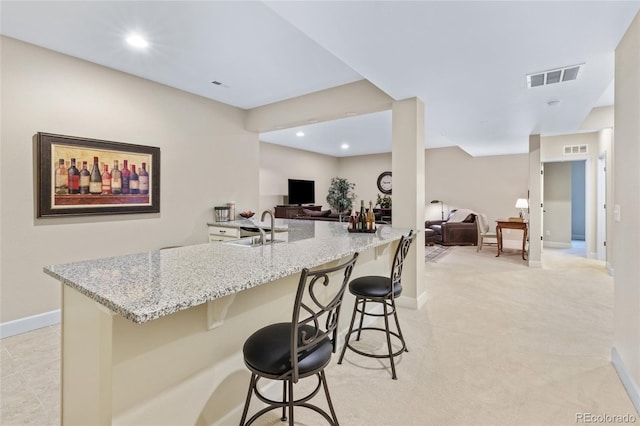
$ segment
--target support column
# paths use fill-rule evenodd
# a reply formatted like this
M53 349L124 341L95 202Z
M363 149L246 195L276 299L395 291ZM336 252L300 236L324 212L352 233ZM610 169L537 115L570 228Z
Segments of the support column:
M392 221L394 227L413 229L417 235L406 260L402 278L403 294L398 303L403 306L419 309L426 301L425 281L424 273L425 267L424 230L425 190L424 164L425 158L424 131L424 103L416 97L392 103L392 163L393 185Z
M528 263L530 267L541 267L542 235L542 199L543 177L541 171L541 150L540 135L529 135L529 209L530 213L529 218L529 244Z

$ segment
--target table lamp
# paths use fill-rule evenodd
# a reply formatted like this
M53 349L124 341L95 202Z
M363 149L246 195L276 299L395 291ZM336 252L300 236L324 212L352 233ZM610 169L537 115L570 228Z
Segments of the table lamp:
M520 218L524 218L524 209L527 208L528 208L528 200L523 198L518 198L515 207L520 209Z

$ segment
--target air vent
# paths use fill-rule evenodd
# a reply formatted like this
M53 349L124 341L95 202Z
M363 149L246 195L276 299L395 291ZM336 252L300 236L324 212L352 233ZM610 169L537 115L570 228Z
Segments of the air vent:
M580 145L565 145L563 148L564 155L586 154L588 153L588 145L584 144Z
M216 80L215 80L211 82L211 83L217 86L219 86L225 88L229 88L229 86L228 85Z
M576 80L580 72L581 68L584 64L576 65L540 72L527 75L527 84L528 88L538 87L547 85Z

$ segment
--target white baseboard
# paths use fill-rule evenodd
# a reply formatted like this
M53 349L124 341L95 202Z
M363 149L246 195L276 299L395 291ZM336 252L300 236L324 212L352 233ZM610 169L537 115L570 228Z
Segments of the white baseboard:
M615 347L613 347L611 357L612 363L628 395L638 414L640 415L640 390L639 386L630 375L627 370Z
M427 303L427 294L425 290L416 298L409 297L405 296L402 296L396 300L397 306L411 309L418 310Z
M614 277L614 269L610 262L606 262L606 267L608 274L612 277Z
M572 247L571 243L562 242L544 241L543 243L543 247L550 248L556 248L567 249L572 248Z
M51 325L57 324L61 322L61 309L56 310L23 318L16 320L5 322L0 324L0 338L5 338L31 331Z

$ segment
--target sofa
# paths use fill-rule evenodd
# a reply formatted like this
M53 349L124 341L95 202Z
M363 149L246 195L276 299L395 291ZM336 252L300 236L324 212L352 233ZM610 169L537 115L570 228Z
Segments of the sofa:
M295 216L294 219L306 220L323 221L340 221L347 222L349 218L348 213L344 213L340 214L337 212L333 212L330 210L322 210L318 211L302 208L302 214Z
M452 209L445 220L429 220L425 221L425 244L431 244L436 243L449 246L454 245L477 245L477 236L476 213L467 209Z

